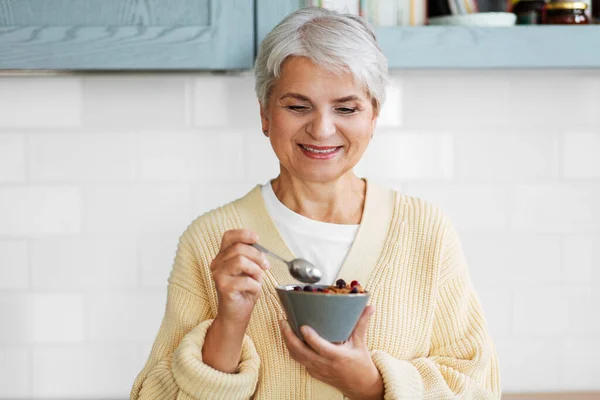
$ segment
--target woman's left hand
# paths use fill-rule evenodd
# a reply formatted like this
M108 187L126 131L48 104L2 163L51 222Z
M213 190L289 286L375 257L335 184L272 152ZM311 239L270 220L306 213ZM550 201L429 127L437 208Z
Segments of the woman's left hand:
M304 366L311 376L338 389L346 396L352 399L383 399L384 388L381 376L373 361L365 342L365 336L369 321L374 312L374 307L370 305L365 308L349 340L341 344L333 344L320 337L312 328L305 326L301 327L302 334L306 342L301 341L294 333L286 320L280 321L280 328L286 345L292 358Z

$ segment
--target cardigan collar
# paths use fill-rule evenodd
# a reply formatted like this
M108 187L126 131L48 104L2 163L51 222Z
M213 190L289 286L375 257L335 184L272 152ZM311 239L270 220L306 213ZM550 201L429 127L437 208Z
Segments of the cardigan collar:
M394 192L367 180L365 203L361 222L354 241L336 279L342 278L348 282L356 280L365 286L381 255L391 224L394 211ZM261 191L261 186L257 185L248 194L234 202L239 213L244 227L255 232L259 235L259 243L287 260L292 260L296 257L286 244L282 236L267 211ZM301 284L292 277L283 263L272 260L269 272L277 285L292 284Z

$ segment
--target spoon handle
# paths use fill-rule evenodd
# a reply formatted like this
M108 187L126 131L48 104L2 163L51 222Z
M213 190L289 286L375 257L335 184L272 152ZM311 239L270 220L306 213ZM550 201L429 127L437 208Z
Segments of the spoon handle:
M278 255L272 252L258 244L254 243L256 244L252 244L252 246L263 252L276 258L280 260L286 264L288 264L288 262Z

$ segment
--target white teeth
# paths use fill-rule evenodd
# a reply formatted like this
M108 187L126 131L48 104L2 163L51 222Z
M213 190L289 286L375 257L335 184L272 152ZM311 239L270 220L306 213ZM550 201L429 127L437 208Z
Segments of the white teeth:
M320 154L326 154L335 152L338 148L334 148L325 150L318 150L308 147L304 145L301 145L303 149L304 149L310 152Z

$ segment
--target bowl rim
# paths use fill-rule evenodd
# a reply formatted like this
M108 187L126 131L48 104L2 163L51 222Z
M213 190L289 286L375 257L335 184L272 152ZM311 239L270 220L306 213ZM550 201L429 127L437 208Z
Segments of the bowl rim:
M365 290L364 294L362 293L334 294L318 292L310 292L289 290L288 288L291 287L299 286L299 284L288 284L284 285L279 285L275 288L277 292L290 292L295 294L293 295L312 295L317 294L324 297L365 297L370 296L370 292ZM322 286L327 287L331 285L310 285L313 286L318 287Z

